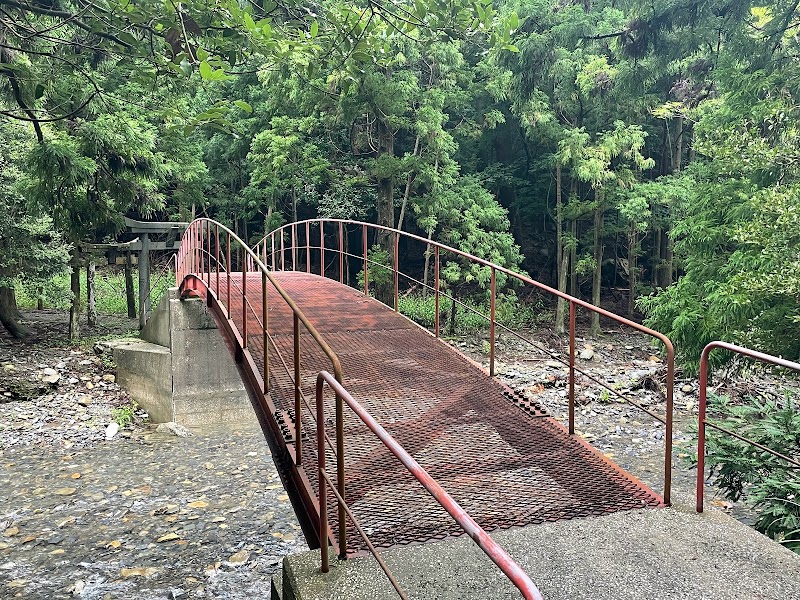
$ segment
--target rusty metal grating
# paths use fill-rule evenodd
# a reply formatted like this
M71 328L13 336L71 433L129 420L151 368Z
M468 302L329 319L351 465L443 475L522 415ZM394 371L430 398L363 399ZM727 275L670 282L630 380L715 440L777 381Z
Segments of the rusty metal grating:
M345 377L344 386L455 499L486 530L504 528L662 505L660 497L567 432L538 406L493 379L467 359L408 320L357 291L330 280L302 273L275 273L278 280L339 356ZM460 529L353 413L345 413L346 500L376 546L385 547L423 542L460 534ZM286 442L294 440L294 392L290 374L293 370L292 313L273 289L268 296L269 309L271 394ZM331 365L309 335L301 335L302 390L313 406L315 374ZM313 493L317 490L315 421L304 407L303 422L303 463ZM251 350L257 362L263 365L260 332L253 322ZM364 551L362 539L353 532L349 535L349 554ZM255 306L260 306L260 281L251 285L248 277L248 295ZM333 396L326 397L326 419L331 423L334 416ZM333 495L329 499L331 523L336 523ZM234 321L241 322L241 313L234 308ZM329 465L335 465L333 453L329 451Z

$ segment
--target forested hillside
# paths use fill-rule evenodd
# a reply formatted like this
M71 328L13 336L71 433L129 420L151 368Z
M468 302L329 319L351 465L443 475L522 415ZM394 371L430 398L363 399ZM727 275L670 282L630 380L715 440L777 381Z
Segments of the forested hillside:
M469 250L593 302L608 302L670 335L690 367L706 342L719 337L795 358L800 354L800 109L800 12L798 0L578 0L455 0L255 1L0 0L0 317L15 334L13 280L40 280L66 268L72 243L111 240L122 228L122 216L184 221L204 214L222 221L253 242L281 223L319 216L361 219L406 230ZM554 307L556 329L563 329L563 307Z

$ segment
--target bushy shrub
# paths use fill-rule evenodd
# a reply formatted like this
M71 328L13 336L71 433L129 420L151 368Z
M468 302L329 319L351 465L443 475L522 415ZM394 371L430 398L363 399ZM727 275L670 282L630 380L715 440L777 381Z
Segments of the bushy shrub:
M743 499L757 512L756 529L800 554L800 482L797 476L798 467L757 447L712 428L707 428L707 463L710 475L729 500L736 501ZM749 399L746 403L737 404L724 397L710 397L709 412L714 417L709 420L786 456L796 459L800 456L800 413L794 395L788 395L780 401Z

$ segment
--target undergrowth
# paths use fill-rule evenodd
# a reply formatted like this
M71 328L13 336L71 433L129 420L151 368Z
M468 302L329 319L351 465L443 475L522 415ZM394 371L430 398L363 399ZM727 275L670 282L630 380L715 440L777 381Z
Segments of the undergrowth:
M707 433L707 461L710 476L730 501L744 500L757 512L756 529L796 552L800 553L800 481L797 474L798 467L757 447L709 427ZM795 396L788 394L783 400L769 400L749 399L743 404L734 403L726 397L709 397L709 413L714 415L712 422L795 460L800 456L800 414Z
M127 305L124 273L99 269L95 277L96 303L98 312L108 314L127 314ZM66 272L57 275L42 287L43 308L62 310L69 310L71 301L70 274ZM19 283L15 288L17 303L21 309L36 309L39 294L37 285L29 283ZM167 289L175 283L171 276L160 276L154 273L151 280L151 307L155 307ZM85 269L81 274L82 310L85 311L87 283ZM133 278L134 294L138 305L138 273L134 271Z
M540 307L524 303L514 296L500 294L496 300L496 319L499 324L514 329L529 327L539 322L544 314ZM420 294L411 294L399 297L399 308L401 313L428 329L435 327L436 312L435 295L430 293L424 296ZM469 299L460 300L469 307L457 306L455 332L460 335L481 331L489 327L489 319L472 311L489 315L489 302L479 303ZM452 301L446 298L440 298L440 327L442 332L447 332L450 328L449 321Z

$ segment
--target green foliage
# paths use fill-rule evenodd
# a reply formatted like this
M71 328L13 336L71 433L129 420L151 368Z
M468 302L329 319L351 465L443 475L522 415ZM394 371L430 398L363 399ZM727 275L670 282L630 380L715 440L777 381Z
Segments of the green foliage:
M63 272L45 281L40 280L19 282L15 287L19 308L31 309L37 307L38 287L42 285L44 307L48 309L68 310L71 302L70 277L69 272ZM97 309L99 313L112 314L127 314L124 273L98 270L95 279ZM174 285L174 279L158 277L154 274L151 283L151 306L155 308L168 288ZM133 280L135 297L138 301L138 278L135 271ZM81 275L82 290L86 291L86 274L84 269Z
M479 257L512 269L518 266L522 259L519 249L509 231L510 226L507 212L483 186L476 176L465 176L459 178L450 186L429 197L427 202L416 207L419 223L429 231L436 232L438 241ZM441 278L448 287L470 286L485 290L490 286L491 269L474 262L444 254ZM507 276L497 273L498 289L506 285Z
M0 286L11 287L24 281L35 284L64 269L68 258L67 250L62 237L54 228L52 220L48 215L32 209L23 194L24 186L25 160L33 142L30 135L20 124L0 121L0 130L4 143L0 144Z
M520 329L530 327L550 316L543 314L541 307L526 304L511 294L498 295L496 306L496 318L498 323L513 329ZM399 296L400 312L424 327L432 330L435 326L435 295L408 294ZM488 302L480 303L473 300L460 298L458 302L463 302L468 308L460 307L455 330L457 334L469 334L487 330L489 326L488 318L480 315L489 315ZM440 324L442 331L451 312L451 299L440 298Z
M129 404L123 405L112 409L112 419L118 424L120 428L124 428L133 423L135 416L135 412L138 406L134 400Z
M370 249L367 255L367 271L368 283L371 288L382 285L393 284L393 270L389 254L389 252L377 245L373 245ZM357 273L357 282L359 289L364 289L364 272L363 268Z
M705 109L697 126L699 138L696 145L705 157L679 176L673 176L672 189L679 187L684 191L675 205L677 221L673 230L676 254L685 273L675 285L656 296L645 299L641 303L650 324L662 330L674 340L690 369L696 369L701 350L710 340L719 339L758 347L765 351L795 358L800 355L800 306L797 302L799 290L797 268L800 263L800 240L797 235L800 218L800 174L795 161L798 133L795 127L784 123L772 134L769 128L774 120L780 123L789 110L800 117L796 109L770 100L748 109L746 116L728 102L716 102Z
M714 482L730 500L737 501L743 498L758 512L755 528L795 551L800 553L800 481L797 477L797 468L783 460L752 445L708 427L707 440L707 463ZM712 420L722 426L786 456L797 457L800 453L800 413L794 396L788 395L782 401L750 399L743 404L735 404L725 397L711 397L708 411L716 417Z
M626 277L619 250L626 249L635 287L654 291L639 303L650 324L670 335L691 371L705 342L718 337L792 357L800 356L799 131L798 4L780 0L761 6L740 2L516 0L512 2L416 0L406 3L321 1L312 7L205 0L182 3L76 3L70 0L53 7L38 3L11 3L0 16L4 38L0 55L0 135L0 279L11 280L24 295L62 269L70 241L110 241L121 229L123 217L188 220L201 214L218 218L252 241L283 223L322 215L392 224L554 283L558 243L569 254L567 268L581 296L592 271L606 288ZM442 285L483 302L491 271L443 254ZM47 304L60 304L64 286L46 286ZM555 168L559 170L560 210L556 210ZM379 266L371 280L386 280Z

